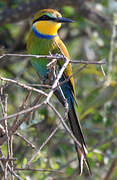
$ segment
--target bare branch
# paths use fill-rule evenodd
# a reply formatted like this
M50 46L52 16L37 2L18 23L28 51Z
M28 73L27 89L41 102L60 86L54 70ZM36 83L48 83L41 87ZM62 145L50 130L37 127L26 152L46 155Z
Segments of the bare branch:
M0 60L1 59L5 57L29 57L42 58L55 59L53 58L59 59L63 56L57 55L39 55L25 54L3 54L0 56Z
M88 64L86 65L91 64L100 65L105 64L105 59L103 59L99 61L94 61L80 60L70 60L70 63L77 64Z
M115 161L113 161L111 166L105 178L103 179L106 180L111 180L111 178L113 174L115 167L116 169L117 163L117 158L115 159L113 160Z
M17 131L14 135L18 136L19 137L25 141L28 145L29 146L34 149L36 148L35 145L32 144L32 143L19 133Z
M52 107L52 104L48 102L49 103L47 103L56 114L60 120L63 126L67 132L72 138L78 146L80 149L81 147L81 145L73 134L68 127L64 120L60 114L54 107L53 105Z
M111 74L113 70L113 66L114 58L113 59L114 54L114 50L116 46L115 45L115 39L117 35L116 30L116 25L114 23L114 16L113 18L113 22L112 31L110 45L109 59L108 70L108 76L107 76L109 80L111 78Z
M13 171L12 170L10 166L8 164L8 168L10 172L17 180L21 180L21 178Z
M45 105L44 101L43 103L41 103L32 107L25 110L23 110L14 114L10 115L5 118L0 118L0 121L4 121L6 118L9 119L13 118L17 116L22 115L26 113L31 112L39 108L44 105Z
M5 81L10 82L22 87L31 91L34 91L39 93L45 96L48 96L44 91L31 87L25 84L19 82L15 80L10 79L2 77L0 77L0 79Z
M64 173L59 170L58 170L44 169L40 169L26 168L15 168L16 171L34 171L47 172L59 173L63 174Z
M59 124L54 130L43 143L40 147L31 158L27 163L26 167L27 166L30 166L33 160L34 158L35 160L35 158L45 146L51 139L59 128L60 122Z
M13 135L22 123L27 120L32 112L33 111L35 110L39 107L40 107L44 104L42 103L36 106L38 107L35 109L34 107L36 107L35 103L36 105L37 103L42 97L42 95L40 95L39 97L38 95L38 99L37 97L32 104L32 108L33 106L32 110L30 109L29 107L30 111L27 111L26 115L15 124L15 127L13 122L13 126L10 128L9 129L9 136ZM0 137L0 145L2 145L4 141L8 140L7 139L7 136L5 135L2 137ZM20 111L19 115L17 112L14 117L18 117L16 116L20 115L20 112L22 114ZM25 109L24 111L26 112ZM8 120L8 117L7 118Z
M97 12L96 12L88 6L88 5L87 1L81 0L70 0L64 1L66 0L61 1L55 0L40 0L40 3L38 3L38 0L34 0L36 1L31 1L27 3L25 3L21 5L14 9L11 8L7 9L0 13L0 24L3 25L3 24L17 22L25 19L32 15L37 11L41 9L48 8L56 8L56 7L60 8L64 6L65 5L70 5L75 8L78 14L91 21L96 24L105 28L109 31L111 31L112 30L110 21L105 17Z
M50 66L53 62L54 61L55 63L55 60L63 59L63 55L59 54L51 55L39 55L25 54L2 54L4 55L0 56L0 60L1 59L8 56L8 57L12 56L11 57L15 56L16 57L31 57L40 58L44 58L53 59L53 61L49 61L51 62L47 65ZM82 64L88 64L86 65L90 64L94 64L99 65L105 64L105 59L103 59L99 61L94 61L80 60L70 60L69 63Z

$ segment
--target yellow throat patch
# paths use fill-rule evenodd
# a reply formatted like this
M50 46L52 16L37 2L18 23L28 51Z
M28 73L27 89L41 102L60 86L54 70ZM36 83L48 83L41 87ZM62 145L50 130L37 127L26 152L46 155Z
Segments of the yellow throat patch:
M52 36L56 35L58 30L61 26L61 23L54 22L50 21L39 21L35 23L34 26L36 30L42 34L48 35L52 35Z

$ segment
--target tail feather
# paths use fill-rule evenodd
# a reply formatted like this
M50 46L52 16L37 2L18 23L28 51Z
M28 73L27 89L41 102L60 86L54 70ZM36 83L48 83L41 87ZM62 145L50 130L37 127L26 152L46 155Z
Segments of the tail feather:
M81 176L83 169L83 163L85 162L86 165L89 173L91 176L91 171L89 163L87 157L87 153L88 153L87 149L83 135L80 125L80 124L75 112L74 105L72 105L72 109L71 107L68 113L68 116L71 128L72 131L74 135L78 141L81 145L81 148L78 147L76 143L75 144L75 148L77 153L79 164L79 173Z
M77 153L79 164L79 174L81 175L83 171L83 167L84 161L86 165L89 173L90 175L92 174L91 171L89 163L87 157L87 153L88 153L87 149L83 135L80 125L80 123L77 117L74 107L74 102L73 104L71 99L71 103L70 103L72 107L69 108L68 116L71 128L72 131L74 135L78 141L81 145L81 148L78 147L76 143L75 144L75 148ZM64 102L63 97L62 99L60 93L57 92L59 91L56 91L54 92L56 96L63 105L64 107Z

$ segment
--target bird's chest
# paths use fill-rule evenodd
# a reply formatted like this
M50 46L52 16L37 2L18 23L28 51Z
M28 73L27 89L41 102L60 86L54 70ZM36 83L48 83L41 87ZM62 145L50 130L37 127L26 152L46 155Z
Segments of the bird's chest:
M48 67L48 63L52 60L45 57L43 58L37 58L33 57L35 58L31 58L31 62L33 66L36 70L41 80L46 84L50 84L51 83L48 81L52 81L54 76L53 77L53 73L54 69L52 67ZM30 45L30 50L31 54L36 55L48 55L52 52L53 46L53 42L50 40L37 39L33 40L31 47Z

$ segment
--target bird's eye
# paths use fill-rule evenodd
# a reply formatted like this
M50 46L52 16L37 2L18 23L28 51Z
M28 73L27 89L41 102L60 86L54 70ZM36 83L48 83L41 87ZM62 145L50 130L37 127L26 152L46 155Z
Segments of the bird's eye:
M37 19L33 21L33 24L38 21L42 21L51 20L55 20L47 15L44 15L42 16Z
M46 15L42 15L44 16L41 16L41 20L48 20L50 18Z

